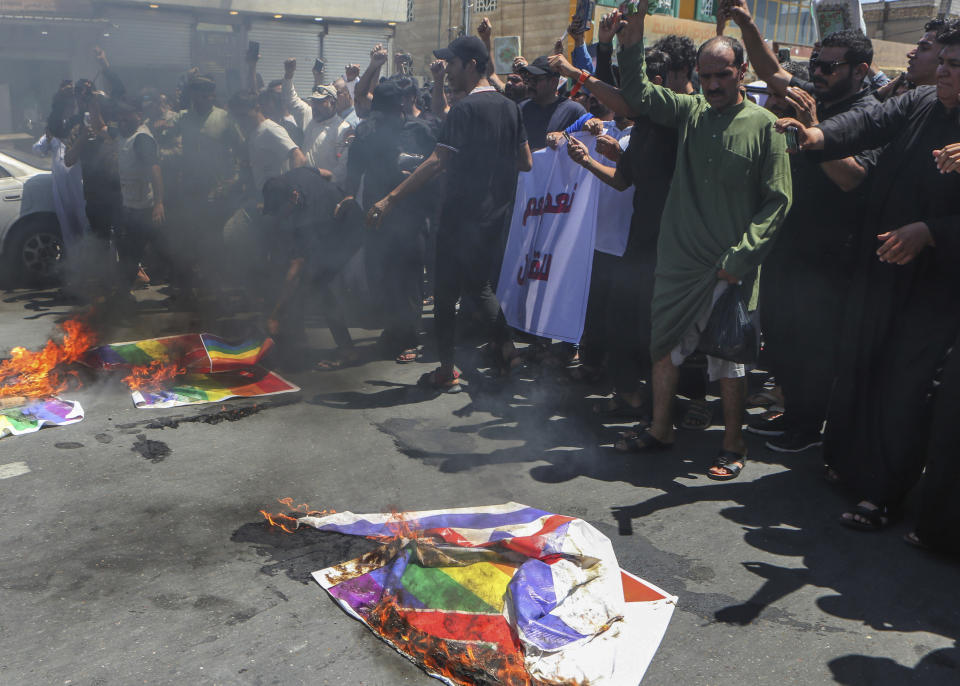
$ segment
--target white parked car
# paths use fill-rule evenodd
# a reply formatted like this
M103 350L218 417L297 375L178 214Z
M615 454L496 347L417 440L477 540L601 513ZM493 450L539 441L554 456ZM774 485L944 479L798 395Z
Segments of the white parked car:
M17 285L43 285L53 279L62 255L62 243L60 227L54 210L50 161L0 144L0 278L6 286Z

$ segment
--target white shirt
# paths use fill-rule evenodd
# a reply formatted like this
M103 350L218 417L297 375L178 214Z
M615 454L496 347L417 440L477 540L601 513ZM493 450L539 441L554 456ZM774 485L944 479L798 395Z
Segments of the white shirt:
M290 151L298 147L292 140L283 127L269 119L265 119L249 137L248 141L250 161L257 197L261 196L264 183L267 179L277 177L290 170Z
M333 182L340 182L345 177L348 140L353 135L353 127L337 114L322 122L318 122L312 119L306 125L304 135L304 150L309 166L319 169L324 169L333 173Z

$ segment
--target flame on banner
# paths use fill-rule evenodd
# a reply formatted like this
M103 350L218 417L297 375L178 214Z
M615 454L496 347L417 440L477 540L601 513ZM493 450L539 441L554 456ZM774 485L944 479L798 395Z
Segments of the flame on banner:
M176 377L185 374L187 370L182 366L167 359L162 360L154 360L147 365L133 367L128 375L124 377L123 381L131 391L157 391L167 388Z
M310 508L306 503L295 504L292 497L278 499L278 502L286 506L291 514L281 513L271 513L264 510L259 510L260 514L264 517L270 527L274 528L278 528L287 533L294 533L298 527L298 517L307 516L315 516L317 517L336 513L336 510L315 510Z
M413 627L405 620L403 610L394 597L386 595L373 609L367 619L371 627L397 648L427 670L441 675L462 686L476 686L480 684L502 684L506 686L547 686L547 682L534 681L526 669L521 651L505 651L503 647L487 643L475 643L441 639Z
M63 323L61 327L64 333L61 341L49 340L43 349L38 352L29 351L22 347L13 348L8 359L0 361L0 398L17 396L29 398L52 397L66 389L68 378L76 374L59 367L77 362L96 342L96 335L86 323L77 318Z

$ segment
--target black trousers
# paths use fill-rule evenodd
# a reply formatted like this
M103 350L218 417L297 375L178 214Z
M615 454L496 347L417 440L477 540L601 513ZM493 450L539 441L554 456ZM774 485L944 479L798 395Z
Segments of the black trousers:
M651 308L656 260L656 245L644 249L629 249L621 258L615 258L610 274L609 298L606 310L606 334L609 353L609 367L614 386L618 393L633 393L638 390L640 378L650 379L652 363L650 349Z
M597 368L602 366L607 356L610 339L608 326L607 310L610 304L612 277L612 273L619 259L615 256L595 251L593 257L592 273L583 333L580 343L580 362L587 366Z
M383 338L399 350L415 346L422 316L426 238L425 221L400 217L398 221L391 221L392 217L388 217L384 225L369 235L367 242L367 270L384 330Z
M953 350L941 376L941 384L935 396L926 468L921 487L921 504L916 533L924 544L945 552L960 553L960 420L960 342L959 338L953 345Z
M456 335L456 305L461 296L473 299L493 344L500 346L509 340L509 331L496 296L496 286L503 257L503 227L486 228L473 226L441 227L437 235L435 281L435 325L439 359L442 365L453 365Z
M763 265L761 280L761 319L767 352L766 362L782 388L785 400L787 430L805 433L820 433L824 421L837 367L837 342L841 333L848 280L839 266L826 264L814 267L802 262L777 260Z
M120 269L119 278L124 286L131 284L136 275L154 230L152 220L152 208L140 209L135 209L123 207L122 218L116 240Z
M824 457L859 497L881 506L898 506L920 478L927 451L931 412L931 398L937 374L960 329L960 316L939 298L916 297L909 299L893 320L889 333L874 357L874 363L868 366L846 365L840 370L830 405L824 443Z

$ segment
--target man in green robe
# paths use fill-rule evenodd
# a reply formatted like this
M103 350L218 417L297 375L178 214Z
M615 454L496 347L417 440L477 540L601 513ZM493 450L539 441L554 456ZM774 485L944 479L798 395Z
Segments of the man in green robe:
M743 46L732 37L718 36L702 44L697 59L703 94L683 95L649 82L645 74L643 40L644 7L639 7L620 32L621 93L634 116L648 117L653 123L676 128L679 135L676 169L662 216L652 314L651 351L654 363L653 378L654 412L651 427L626 435L617 447L636 451L668 448L673 442L672 405L680 363L696 349L700 333L718 296L731 284L742 283L752 289L759 267L791 205L791 174L784 138L774 129L775 116L744 98L741 84L745 69ZM735 479L744 465L747 450L741 433L746 385L744 365L708 358L710 380L720 380L725 428L722 451L707 475L716 480Z

